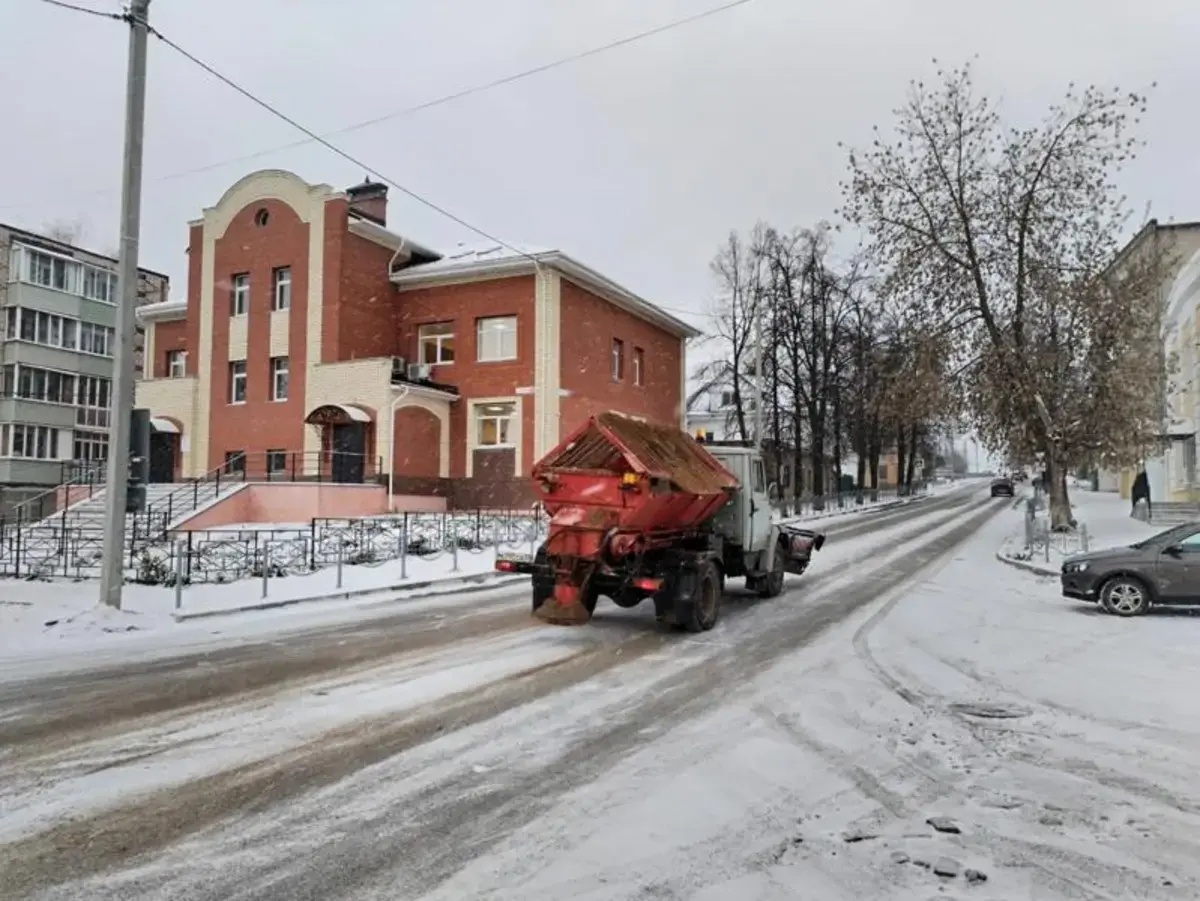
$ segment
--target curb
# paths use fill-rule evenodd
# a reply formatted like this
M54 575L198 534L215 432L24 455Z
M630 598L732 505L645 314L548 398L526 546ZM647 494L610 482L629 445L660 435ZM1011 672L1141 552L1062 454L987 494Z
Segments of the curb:
M485 572L480 574L442 578L361 589L357 589L276 601L265 601L241 607L191 612L182 611L171 614L176 623L278 609L315 602L363 599L384 594L410 591L421 592L426 589L457 584L464 585L460 593L472 593L527 580L528 576L516 576ZM414 600L436 596L442 592L426 591L397 600Z
M1002 551L997 551L995 556L999 561L1017 569L1037 575L1045 577L1058 577L1060 572L1049 569L1044 565L1037 564L1013 559L1004 555Z
M775 522L801 524L815 522L830 518L863 515L917 503L930 498L932 494L924 494L907 498L844 509L824 511L816 515L801 517L789 517Z

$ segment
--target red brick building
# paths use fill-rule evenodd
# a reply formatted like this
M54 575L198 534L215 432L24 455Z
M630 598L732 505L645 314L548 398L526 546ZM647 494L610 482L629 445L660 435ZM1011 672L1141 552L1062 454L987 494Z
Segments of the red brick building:
M685 343L696 331L561 251L494 247L441 254L387 228L387 187L367 182L342 192L305 182L289 172L256 171L238 182L190 228L187 300L150 305L138 311L146 330L147 376L138 385L138 405L150 408L156 433L152 443L153 480L200 476L219 467L259 469L272 478L325 476L347 482L392 473L398 493L445 493L462 505L500 501L500 486L521 484L532 463L588 414L611 408L658 421L684 422Z

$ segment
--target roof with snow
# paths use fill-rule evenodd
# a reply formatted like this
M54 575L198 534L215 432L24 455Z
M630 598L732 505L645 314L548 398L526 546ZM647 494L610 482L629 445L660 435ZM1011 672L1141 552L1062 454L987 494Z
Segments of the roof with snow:
M692 338L702 334L699 330L637 295L583 263L558 249L516 244L494 242L476 247L460 247L438 260L407 265L392 272L392 282L401 288L434 286L445 281L474 277L498 277L528 273L539 267L551 268L622 309L679 337Z

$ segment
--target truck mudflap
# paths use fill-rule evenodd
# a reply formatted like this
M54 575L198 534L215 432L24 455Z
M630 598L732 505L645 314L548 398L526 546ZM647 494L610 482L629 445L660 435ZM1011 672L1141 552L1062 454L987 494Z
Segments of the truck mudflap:
M786 551L785 562L785 571L794 574L803 574L811 561L812 554L822 548L825 541L825 535L817 531L790 524L783 524L780 529Z

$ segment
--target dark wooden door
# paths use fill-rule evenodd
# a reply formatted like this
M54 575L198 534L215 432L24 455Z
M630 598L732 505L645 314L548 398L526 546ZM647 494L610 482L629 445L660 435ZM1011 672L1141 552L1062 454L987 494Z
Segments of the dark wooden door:
M151 483L169 483L174 481L177 440L175 435L168 433L156 433L151 433L149 445L149 469L148 478Z
M343 483L363 483L365 474L366 429L364 423L353 423L333 426L331 476L333 481Z

